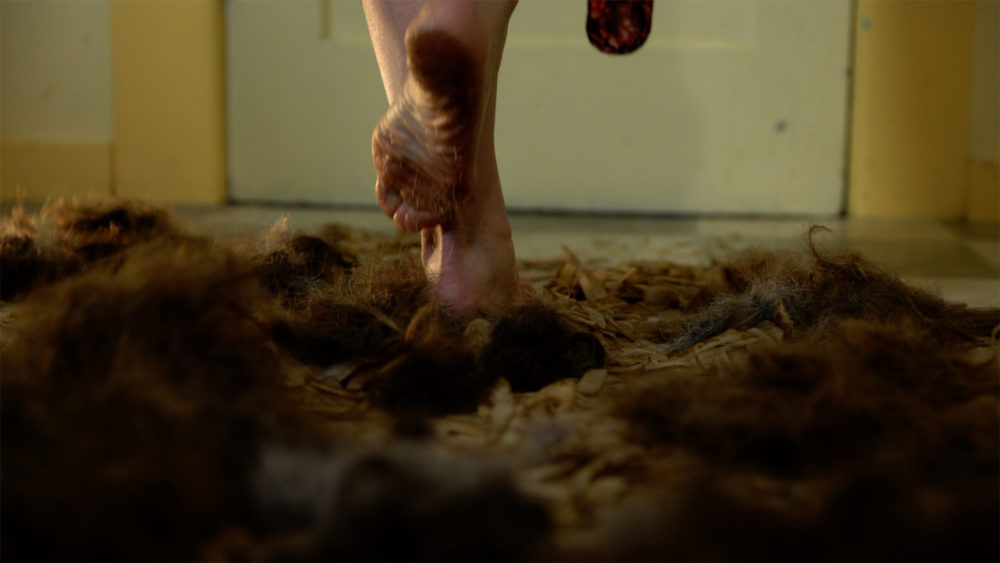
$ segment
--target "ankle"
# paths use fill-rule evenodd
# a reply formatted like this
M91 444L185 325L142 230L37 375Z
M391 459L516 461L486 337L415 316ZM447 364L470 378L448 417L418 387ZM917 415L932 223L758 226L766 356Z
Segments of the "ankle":
M518 0L489 0L485 1L469 0L427 0L424 5L407 30L407 36L424 31L436 30L445 32L459 40L485 63L491 66L500 63L497 56L502 50L505 42L508 22Z
M435 15L442 22L458 23L467 25L476 21L490 26L498 22L506 22L510 17L517 4L517 0L496 0L480 1L458 0L426 0L423 9Z

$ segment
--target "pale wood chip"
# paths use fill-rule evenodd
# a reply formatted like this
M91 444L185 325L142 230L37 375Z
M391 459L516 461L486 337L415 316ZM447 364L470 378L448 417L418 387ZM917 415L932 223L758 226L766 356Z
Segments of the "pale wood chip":
M571 263L578 265L581 263L577 255L568 247L564 245L561 245L561 248L566 255L567 260Z
M593 326L590 316L585 312L581 310L572 310L567 312L567 316L572 320L576 322L583 327L589 327Z
M644 302L650 305L662 307L667 307L675 305L680 306L684 306L687 300L683 295L674 288L668 286L650 285L643 285L638 286L642 291Z
M359 367L361 363L355 362L345 362L343 363L335 364L326 369L322 374L322 380L332 380L341 386Z
M367 310L374 316L383 323L398 333L402 333L402 329L395 323L395 321L377 309L372 307Z
M597 301L605 298L608 294L602 283L595 279L591 273L581 269L578 273L578 280L585 297L589 301Z
M622 352L609 359L609 364L613 366L624 367L628 367L643 363L648 360L645 356L638 358L630 356L628 352Z
M564 477L573 472L580 464L576 459L571 461L564 461L554 462L521 470L519 474L523 482L541 483L555 479Z
M486 348L490 341L493 327L491 323L485 318L477 318L467 323L464 333L465 341L468 343L472 350L478 353L482 351Z
M983 366L993 361L997 356L997 350L993 347L981 347L970 350L965 356L965 362L971 367L978 367Z
M572 288L574 280L580 268L580 260L567 246L561 246L566 255L566 261L558 270L552 281L557 285L566 288Z
M285 371L284 374L284 385L291 387L301 387L308 381L311 374L310 370L303 366L301 367L294 367Z
M381 374L388 373L399 366L404 358L400 357L390 362L377 371L373 370L364 370L360 369L355 371L349 379L347 379L346 388L351 391L362 391L369 381Z
M695 363L697 367L700 371L705 372L709 371L711 365L706 365L702 358L702 355L696 353L693 358Z
M621 498L628 486L627 480L619 476L605 476L593 480L584 494L585 500L593 504L610 504L617 501Z
M594 309L588 307L587 312L589 317L589 321L595 326L603 330L607 328L607 321L605 317L600 313Z
M644 368L644 364L640 363L637 363L633 365L623 366L613 366L608 368L609 373L629 373L638 371L642 371Z
M622 320L617 320L614 318L605 316L607 327L617 335L622 336L630 340L636 340L633 331L634 329L629 322Z
M578 306L578 302L566 295L553 291L552 288L547 286L543 291L539 292L539 297L542 302L543 303L557 307L563 307L572 309Z
M611 468L623 465L633 459L642 455L643 450L635 445L622 445L605 450L600 455L589 462L574 474L572 478L572 486L574 491L584 492L598 474L602 473Z
M667 360L669 361L655 362L651 362L644 367L648 371L676 368L684 369L692 367L692 364L690 360Z
M526 417L539 414L552 415L569 411L575 403L576 395L576 388L575 381L565 379L553 383L536 392L529 395L526 399L523 412Z
M578 270L578 265L570 262L567 262L557 271L552 281L556 286L566 288L571 288L572 286Z
M787 329L793 328L794 324L785 306L784 301L779 301L775 308L773 316L776 324L780 327Z
M639 269L634 266L628 268L621 277L618 281L618 285L624 284L625 282L630 281L630 279L638 274Z
M331 381L314 380L307 385L311 389L329 395L356 400L356 393L343 387L338 383Z
M770 322L765 321L759 325L748 330L747 333L768 342L775 343L780 343L782 340L784 335L784 331Z
M305 388L311 393L303 393L300 399L302 402L302 408L307 411L320 413L328 415L332 414L337 415L341 415L354 412L362 412L367 408L367 403L359 400L351 396L324 392L324 393L317 392L327 390L313 386Z
M433 304L427 304L418 309L411 319L406 329L405 336L405 341L409 343L429 339L435 330L435 326L434 321L437 315L437 307Z
M600 389L608 373L608 369L591 369L584 374L577 383L576 387L578 392L588 395L593 395Z
M716 348L727 346L740 341L742 337L742 333L734 329L728 329L727 331L694 347L694 352L702 352Z
M452 415L437 420L435 426L435 433L438 438L445 440L453 446L482 447L489 443L491 436L490 429L477 417L471 417L464 415Z
M593 270L591 273L596 280L603 283L610 279L611 273L613 271L608 268L604 267Z
M491 393L490 400L490 420L494 436L498 436L507 428L515 412L514 396L512 392L509 384L505 378L501 378L495 385Z
M668 275L658 275L649 280L659 284L670 284L686 286L702 287L706 284L700 280Z

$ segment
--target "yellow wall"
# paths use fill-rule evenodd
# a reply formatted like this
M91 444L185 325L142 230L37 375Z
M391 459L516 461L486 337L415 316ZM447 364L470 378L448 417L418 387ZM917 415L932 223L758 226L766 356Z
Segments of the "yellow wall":
M20 193L31 199L39 199L52 195L83 194L108 195L111 189L112 111L109 0L92 0L85 2L50 2L23 0L1 0L0 5L0 198L13 199Z
M32 141L0 139L0 197L4 202L21 200L40 201L49 197L72 196L107 196L112 194L112 146L110 142L63 142L47 140Z
M2 51L0 83L0 199L40 200L53 195L119 195L159 201L215 204L225 202L224 75L222 3L218 0L97 0L77 1L0 0Z
M1000 0L979 0L978 4L974 60L973 103L970 146L969 192L966 202L966 216L972 220L1000 220L1000 139Z
M974 90L978 3L958 0L859 0L857 10L854 99L848 212L853 216L966 218L998 220L998 210L982 203L971 204L971 184L974 176L977 182L976 198L987 199L999 189L995 176L996 162L994 154L992 179L988 161L974 161L972 152L973 92L996 103L1000 95L985 82ZM996 36L996 20L982 19L979 43ZM989 115L976 115L981 129L998 128L994 112L991 124ZM981 58L978 66L989 64Z
M118 195L161 201L213 204L225 202L224 72L223 17L221 1L212 0L136 1L113 0L111 11L114 89L114 133L116 156L115 184Z

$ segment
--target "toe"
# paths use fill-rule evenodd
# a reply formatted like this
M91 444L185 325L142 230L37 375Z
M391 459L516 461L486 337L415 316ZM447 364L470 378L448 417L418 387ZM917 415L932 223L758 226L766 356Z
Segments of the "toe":
M404 200L398 190L387 186L380 180L376 180L376 198L379 205L385 214L393 220L399 229L415 232L434 227L443 223L444 219L441 215L426 211L417 209Z
M390 218L394 218L399 208L404 202L398 191L394 189L386 187L384 183L377 179L376 184L376 200L383 212Z
M403 200L397 207L392 217L398 228L408 231L417 232L434 227L442 223L441 218L428 212L416 209Z

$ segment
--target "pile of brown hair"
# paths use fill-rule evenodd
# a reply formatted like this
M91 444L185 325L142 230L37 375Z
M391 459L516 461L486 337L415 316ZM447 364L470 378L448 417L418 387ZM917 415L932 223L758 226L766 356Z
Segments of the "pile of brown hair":
M802 254L746 253L704 268L665 263L585 264L571 254L557 261L521 264L526 277L537 280L536 295L500 312L471 319L452 316L435 304L427 290L413 237L384 237L332 225L316 234L291 233L280 224L260 240L219 241L186 232L162 209L133 201L50 203L35 217L16 209L0 222L0 534L3 559L296 559L403 560L595 559L998 559L1000 542L1000 387L996 341L1000 312L952 304L907 285L853 253L820 253L811 233Z

